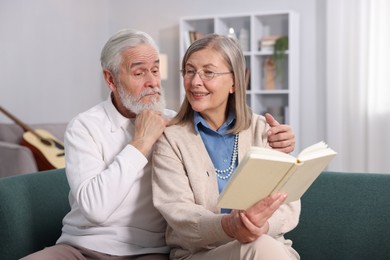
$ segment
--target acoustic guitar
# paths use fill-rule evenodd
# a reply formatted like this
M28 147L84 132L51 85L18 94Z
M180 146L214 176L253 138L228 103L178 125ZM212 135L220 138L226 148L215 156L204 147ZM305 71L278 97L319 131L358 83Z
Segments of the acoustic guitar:
M9 112L0 106L0 111L7 115L11 119L24 130L24 132L20 144L29 148L32 152L36 161L38 169L41 171L53 169L63 168L65 167L65 163L64 144L49 132L43 129L36 129L34 130L14 116Z

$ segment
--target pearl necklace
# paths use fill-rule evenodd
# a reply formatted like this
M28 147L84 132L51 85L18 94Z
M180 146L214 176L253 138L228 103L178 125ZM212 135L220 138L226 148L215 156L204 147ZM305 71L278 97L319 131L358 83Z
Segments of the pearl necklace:
M223 170L218 170L220 169L215 168L217 175L217 177L223 180L225 180L229 178L232 174L235 166L238 155L238 134L236 134L234 139L234 143L232 156L231 163L229 167Z

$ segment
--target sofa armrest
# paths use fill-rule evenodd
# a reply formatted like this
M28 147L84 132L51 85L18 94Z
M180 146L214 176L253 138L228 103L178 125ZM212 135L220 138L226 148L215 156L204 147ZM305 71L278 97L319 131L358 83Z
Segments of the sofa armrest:
M0 251L0 259L17 259L55 244L61 233L62 225L62 220L65 215L70 209L68 198L69 188L64 169L57 169L55 170L45 171L2 178L0 178L0 232L1 236Z
M21 174L37 172L38 171L36 163L33 155L30 149L27 148L27 147L16 144L5 142L0 141L0 178L10 176Z

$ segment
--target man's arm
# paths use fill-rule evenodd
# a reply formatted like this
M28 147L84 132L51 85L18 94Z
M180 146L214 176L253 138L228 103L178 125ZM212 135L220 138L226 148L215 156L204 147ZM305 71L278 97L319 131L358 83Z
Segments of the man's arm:
M295 147L295 135L292 128L289 125L281 124L276 120L275 120L271 114L267 113L266 112L265 117L267 122L271 127L267 134L268 134L268 141L271 147L274 149L287 153L289 153L293 151Z
M100 224L105 223L117 210L131 191L134 185L144 173L143 169L148 162L148 156L155 142L163 132L166 122L157 112L145 110L137 116L134 125L134 133L129 145L125 144L129 138L121 130L113 134L110 127L105 127L109 120L106 116L84 115L71 122L65 135L66 165L67 176L72 194L84 216L89 222ZM95 117L100 118L95 121Z

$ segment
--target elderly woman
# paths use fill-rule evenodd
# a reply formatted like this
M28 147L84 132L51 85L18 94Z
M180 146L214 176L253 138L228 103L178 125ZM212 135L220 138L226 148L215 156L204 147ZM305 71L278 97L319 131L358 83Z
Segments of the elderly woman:
M271 148L266 136L270 126L264 117L253 113L246 104L245 89L245 59L237 41L228 37L216 35L209 35L191 44L182 61L182 72L186 94L185 99L178 113L157 143L153 155L153 172L152 181L154 205L167 221L166 240L171 249L170 259L273 259L299 259L299 255L292 247L292 242L284 238L284 234L298 225L300 210L300 200L285 204L287 194L279 193L271 195L259 201L245 211L217 208L217 199L241 159L252 145Z

